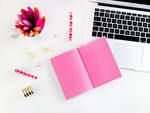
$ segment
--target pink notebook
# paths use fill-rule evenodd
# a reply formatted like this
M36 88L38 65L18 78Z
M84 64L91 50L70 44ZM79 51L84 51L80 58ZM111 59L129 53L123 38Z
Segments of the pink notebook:
M65 53L55 57L51 59L54 69L57 75L57 77L59 81L63 91L66 98L67 99L69 99L95 87L100 86L115 79L122 76L118 68L110 49L105 38L103 37L79 48Z

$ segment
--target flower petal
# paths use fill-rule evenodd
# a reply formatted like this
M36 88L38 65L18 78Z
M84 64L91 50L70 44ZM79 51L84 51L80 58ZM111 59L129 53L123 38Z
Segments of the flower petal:
M41 27L39 26L38 26L33 29L36 33L37 30L38 33L41 29Z
M43 25L46 21L46 18L44 16L42 19Z
M26 11L25 9L21 9L21 12L22 14L27 12Z
M25 31L27 32L24 32L24 36L29 36L29 32Z
M30 28L25 26L25 27L22 29L26 31L30 29Z
M25 20L22 21L23 24L28 26L31 27L32 25L29 21Z
M14 26L17 28L22 29L23 27L23 26L19 24Z
M34 33L31 29L29 35L31 38L34 34Z
M29 7L27 7L29 12L33 14L34 12L31 7L27 6Z
M34 9L34 16L37 21L39 18L39 14L40 16L39 11L35 6Z
M42 26L43 24L42 20L39 18L36 23L36 26Z
M28 18L33 20L34 18L35 20L34 16L34 12L30 7L26 7L28 8L28 10L26 14L28 17Z

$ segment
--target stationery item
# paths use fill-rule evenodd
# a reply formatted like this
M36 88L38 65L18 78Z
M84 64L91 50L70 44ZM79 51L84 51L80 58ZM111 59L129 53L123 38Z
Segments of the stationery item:
M33 37L39 35L42 31L45 25L45 21L46 21L45 17L42 17L38 9L39 8L34 7L34 9L30 8L32 7L27 7L27 10L23 9L21 9L21 14L18 14L18 21L17 19L15 27L20 30L20 31L24 36Z
M29 86L23 89L22 90L22 91L24 95L24 97L27 97L35 93L33 91L31 87L32 86Z
M63 91L66 98L67 99L69 99L82 93L93 88L100 86L117 78L121 77L121 73L120 72L113 56L105 38L103 37L99 39L87 44L83 46L65 53L55 57L51 59L52 64L57 75L57 77L59 81Z
M71 11L69 14L69 40L72 41L72 32L73 20L72 22L73 18L73 15Z
M36 55L33 51L29 49L25 49L23 52L25 56L26 56L31 59L33 59L37 56Z
M35 79L39 78L38 77L34 75L30 74L18 69L13 70L17 73L22 75L25 76Z

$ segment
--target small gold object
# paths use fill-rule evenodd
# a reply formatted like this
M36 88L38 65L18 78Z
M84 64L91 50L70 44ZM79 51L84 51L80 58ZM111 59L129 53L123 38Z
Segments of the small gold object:
M35 93L33 92L31 86L29 86L23 89L22 90L22 91L24 95L24 97L27 97Z

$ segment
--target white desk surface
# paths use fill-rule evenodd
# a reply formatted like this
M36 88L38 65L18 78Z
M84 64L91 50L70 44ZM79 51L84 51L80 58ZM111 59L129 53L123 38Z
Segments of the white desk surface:
M88 4L88 0L34 0L30 1L24 0L0 0L0 66L0 113L150 113L150 73L138 72L133 71L129 70L121 70L122 74L122 78L119 79L100 87L94 89L70 100L66 101L60 88L55 77L55 74L49 61L51 57L82 44L82 36L85 16L86 7ZM42 36L43 40L39 40L27 39L23 38L15 39L10 38L10 34L13 28L14 22L16 15L21 8L26 8L26 6L37 6L47 18L47 26L45 30L45 35ZM74 14L74 29L73 42L71 43L67 41L66 34L68 26L67 20L68 18L68 12L72 10ZM13 72L13 68L19 68L31 73L38 75L39 79L35 80L18 75ZM24 98L21 89L28 85L31 85L35 93L35 94L28 98ZM35 58L32 59L24 54L25 50L30 50L35 54ZM42 50L43 46L49 47L52 51L47 53Z

